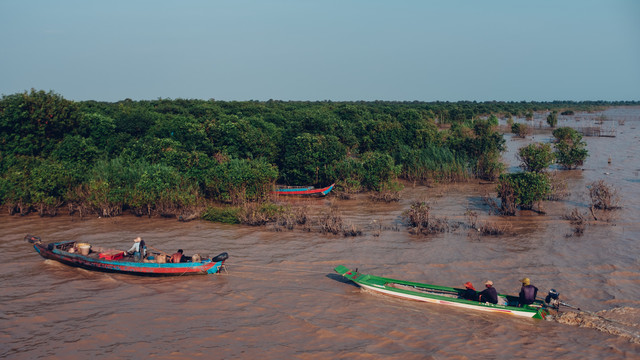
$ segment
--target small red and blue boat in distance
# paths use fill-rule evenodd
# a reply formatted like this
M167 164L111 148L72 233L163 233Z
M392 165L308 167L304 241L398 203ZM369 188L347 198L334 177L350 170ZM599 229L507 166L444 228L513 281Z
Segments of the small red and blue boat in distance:
M89 244L73 241L67 241L48 243L43 243L39 237L31 235L26 235L24 240L33 244L34 248L43 258L57 261L70 266L98 271L150 276L180 276L184 275L213 274L219 273L223 267L224 263L228 258L228 254L224 252L210 259L194 255L189 257L185 256L185 262L175 263L165 262L167 256L161 254L138 261L126 255L126 251L103 249L98 247L94 248Z
M313 186L285 186L277 188L273 193L278 195L295 196L326 196L332 190L335 185L335 183L323 188L316 188Z

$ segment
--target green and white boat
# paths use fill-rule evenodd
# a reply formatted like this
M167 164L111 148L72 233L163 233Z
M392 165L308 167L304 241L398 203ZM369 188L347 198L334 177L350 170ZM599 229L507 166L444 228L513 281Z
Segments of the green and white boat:
M550 314L550 310L541 299L530 305L519 306L518 296L498 294L498 304L494 304L463 299L461 295L465 289L433 285L381 277L360 273L356 270L352 270L341 265L333 269L339 274L352 281L364 289L401 298L437 304L452 306L486 312L500 313L538 319L543 319Z

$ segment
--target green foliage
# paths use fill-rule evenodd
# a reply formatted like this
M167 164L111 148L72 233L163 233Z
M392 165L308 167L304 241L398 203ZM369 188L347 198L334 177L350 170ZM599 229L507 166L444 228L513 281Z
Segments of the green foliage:
M551 190L550 179L546 173L526 172L517 173L503 174L499 177L497 188L498 194L502 202L502 210L504 214L515 215L515 208L519 206L524 209L530 209L534 203L544 200L550 194Z
M402 167L395 165L393 158L390 155L378 152L370 152L363 154L362 159L363 176L361 181L363 188L379 191L386 185L396 180L396 179Z
M32 89L30 93L16 94L2 97L0 104L0 151L5 151L13 154L34 156L45 155L67 134L78 134L78 130L83 130L80 113L76 104L63 98L59 95L52 92L36 91Z
M191 117L179 115L165 115L157 119L146 134L161 139L168 139L180 144L180 148L189 151L199 150L208 152L212 152L213 148L212 143L208 141L207 135L205 131L205 125L200 123L195 119Z
M3 204L8 205L12 214L17 208L20 213L26 213L31 204L30 188L31 169L36 168L40 162L36 158L23 156L12 156L3 157L3 169L0 185L0 192Z
M576 130L572 128L568 127L561 127L553 130L552 134L557 142L561 141L572 142L580 142L582 139L582 135Z
M457 181L473 176L491 180L505 170L499 156L504 148L504 138L496 130L497 116L521 116L541 111L596 110L607 104L600 102L575 103L477 102L300 102L268 101L224 102L212 100L161 99L150 101L133 101L129 99L115 103L93 101L71 102L52 92L32 91L2 97L0 105L0 202L12 212L38 211L42 214L53 214L66 202L71 208L108 217L130 210L137 214L179 214L196 208L205 200L239 203L264 200L275 182L291 184L324 186L334 182L345 192L368 190L386 192L398 190L397 177L422 181ZM567 148L567 163L578 161L587 151ZM557 151L565 151L562 144L558 143Z
M56 161L30 157L20 156L2 159L7 166L0 178L0 201L10 207L10 212L17 211L21 213L26 213L32 208L37 209L42 216L47 213L55 214L57 208L64 203L68 188L73 185L73 178L61 163Z
M401 169L401 165L396 165L394 160L390 155L379 152L369 152L364 154L359 158L346 157L335 166L334 172L339 180L338 185L344 192L353 193L364 190L368 190L379 191L397 188L396 181Z
M488 122L490 126L494 126L494 127L499 125L499 121L498 117L494 114L491 114L488 119Z
M469 161L477 177L489 180L493 180L502 172L504 167L500 161L500 153L504 151L505 141L503 137L489 121L485 120L477 120L472 124L472 128L466 124L452 126L447 142L450 148L461 154Z
M588 156L588 150L579 145L566 143L567 142L560 142L555 145L557 162L559 164L563 167L567 169L574 169L584 164L584 162Z
M77 173L84 173L92 166L99 153L98 148L93 143L91 138L87 139L79 135L70 135L65 137L62 141L57 144L51 154L51 158L67 165L68 168L75 169Z
M161 138L153 137L149 135L139 139L131 141L128 147L122 150L121 156L130 160L141 160L153 163L161 163L173 166L179 166L183 157L187 156L188 152L185 151L181 143L176 140L168 138Z
M276 167L262 159L253 160L237 159L233 158L213 166L209 171L207 175L206 190L210 197L219 201L228 202L235 204L241 204L247 201L260 201L265 199L273 188L273 185L278 176L278 171Z
M226 153L233 157L254 159L262 157L271 162L276 160L283 131L274 125L256 117L246 119L235 116L229 116L213 122L210 131L214 146L217 151Z
M239 218L241 210L239 207L219 207L211 206L206 209L201 216L202 219L210 221L215 222L230 224L239 224L240 222Z
M511 132L517 136L523 138L527 136L532 134L532 130L529 126L529 125L522 123L513 123L511 126Z
M404 178L411 181L427 181L431 180L442 181L457 181L465 179L469 176L469 169L467 168L465 159L457 156L454 152L446 148L436 146L427 143L423 148L417 149L413 149L406 146L401 147L394 155L396 162L402 165L402 170L400 175Z
M151 214L154 209L158 210L162 213L169 208L182 207L190 207L196 204L198 196L197 186L184 178L175 168L159 164L152 164L140 163L138 168L137 181L133 186L127 200L128 205L138 214Z
M363 164L361 160L353 157L345 157L334 165L334 171L337 181L337 187L348 193L356 193L363 190L362 180L364 172Z
M525 115L525 119L530 121L533 120L534 116L534 115L533 111L529 110L528 110Z
M554 110L547 116L546 120L548 124L549 124L551 128L555 128L558 122L558 112Z
M337 137L332 135L315 135L307 133L303 133L289 141L284 152L282 162L280 166L281 170L281 175L286 184L309 184L318 185L329 184L335 181L333 171L329 164L334 164L346 155L346 149L344 145L340 143Z
M389 117L379 117L381 118L359 123L361 127L358 132L363 135L360 138L360 144L359 148L361 152L375 151L390 152L404 142L405 134L404 129L401 123L392 119Z
M543 172L555 161L555 157L550 144L537 143L533 143L519 149L518 156L521 162L521 166L525 171L534 172Z
M480 155L477 161L476 168L476 176L485 180L494 181L498 176L504 172L506 167L502 161L500 155L496 150L492 152L488 152Z
M513 132L513 128L512 127L514 124L514 120L512 116L509 116L507 119L507 126L512 129L512 133Z
M553 131L553 135L556 139L555 150L555 154L558 164L567 169L573 169L582 165L588 156L588 150L585 148L586 144L582 139L582 135L574 129L567 127L562 127Z
M168 215L176 215L182 209L196 205L199 195L197 183L189 180L172 167L160 164L150 164L146 162L137 160L131 161L123 157L119 157L108 161L98 161L89 175L89 179L82 187L81 196L72 200L85 203L102 216L112 216L120 214L125 209L130 209L138 215L150 215L156 213Z
M116 131L128 134L135 138L143 137L147 132L156 122L160 118L157 113L151 111L145 108L137 107L131 102L128 101L124 104L120 104L118 111L114 115Z
M89 131L89 137L97 148L102 150L106 154L112 154L120 147L121 147L128 142L128 139L122 142L122 137L117 138L115 121L111 117L98 113L85 114L84 118L87 124Z

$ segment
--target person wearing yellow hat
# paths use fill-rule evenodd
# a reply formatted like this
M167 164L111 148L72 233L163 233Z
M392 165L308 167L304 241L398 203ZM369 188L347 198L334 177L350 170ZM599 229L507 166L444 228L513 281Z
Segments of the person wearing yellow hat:
M490 279L485 282L485 287L486 287L479 295L479 301L482 302L488 302L493 304L497 304L498 302L497 290L493 287L493 283Z
M529 278L525 277L526 278L521 279L522 286L519 295L519 302L521 306L532 304L535 300L538 292L538 288L532 285Z

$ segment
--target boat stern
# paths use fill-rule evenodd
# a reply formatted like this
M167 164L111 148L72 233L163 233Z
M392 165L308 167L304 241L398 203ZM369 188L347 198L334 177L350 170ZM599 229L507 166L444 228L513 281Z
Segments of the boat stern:
M229 257L227 252L224 252L220 254L211 259L211 263L213 264L207 271L208 274L215 274L220 272L224 265L224 263L228 258Z
M358 282L363 275L359 273L358 273L357 269L353 270L350 269L345 266L341 265L338 266L333 269L339 274L348 279L355 282Z

